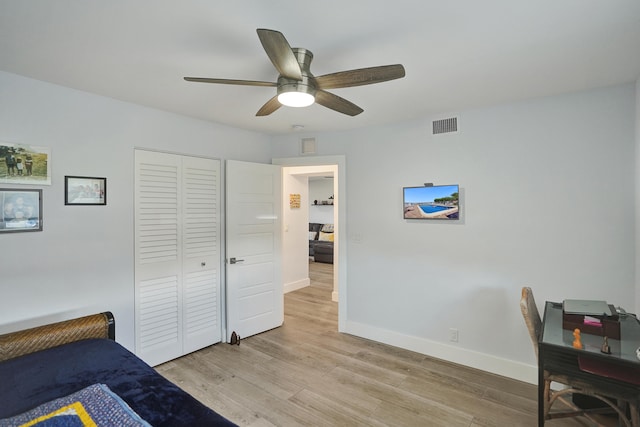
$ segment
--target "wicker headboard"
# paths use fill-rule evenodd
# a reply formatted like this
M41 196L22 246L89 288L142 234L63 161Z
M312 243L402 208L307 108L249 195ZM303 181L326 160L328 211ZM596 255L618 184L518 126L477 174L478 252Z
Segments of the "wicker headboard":
M59 322L6 334L0 336L0 361L9 359L53 347L84 339L95 338L106 338L115 340L115 321L111 311Z

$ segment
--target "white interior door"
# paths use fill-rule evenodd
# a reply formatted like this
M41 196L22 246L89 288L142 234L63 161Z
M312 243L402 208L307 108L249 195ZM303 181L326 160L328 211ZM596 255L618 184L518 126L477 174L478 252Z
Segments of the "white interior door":
M136 174L135 187L135 312L136 354L148 363L153 365L182 355L182 311L178 309L182 304L182 247L180 243L182 238L179 216L181 200L180 172L181 162L179 157L159 153L136 150L135 155Z
M227 328L227 340L233 332L243 338L283 325L284 313L281 252L282 196L281 167L276 165L248 163L228 160L226 164L226 232Z
M221 265L220 206L221 202L220 191L220 160L182 156L182 243L183 285L183 353L188 353L221 341L222 335L221 314L221 282L220 273Z

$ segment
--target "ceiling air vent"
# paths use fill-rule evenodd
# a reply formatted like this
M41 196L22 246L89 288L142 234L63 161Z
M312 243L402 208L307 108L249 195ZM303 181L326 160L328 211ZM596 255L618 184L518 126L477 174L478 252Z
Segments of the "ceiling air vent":
M457 122L457 116L456 117L444 119L432 121L433 129L433 133L434 135L438 134L449 133L458 131Z

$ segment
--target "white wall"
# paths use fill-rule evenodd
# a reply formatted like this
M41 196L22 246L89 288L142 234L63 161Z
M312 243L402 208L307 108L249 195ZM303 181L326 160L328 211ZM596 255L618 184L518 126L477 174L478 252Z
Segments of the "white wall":
M309 212L309 222L324 224L334 224L334 207L331 205L322 205L321 202L325 201L330 203L334 202L328 198L334 194L334 182L332 178L325 178L323 177L319 179L311 179L309 182L309 198L311 202L311 206ZM314 201L318 200L318 205L314 205Z
M347 331L352 333L527 381L536 382L535 357L518 306L522 285L532 285L540 309L545 301L576 297L602 299L628 307L635 298L634 173L635 89L632 84L463 112L459 113L460 133L431 137L429 119L399 125L336 133L274 137L274 156L295 156L300 137L317 136L319 156L345 154L347 161L347 264ZM461 185L462 219L457 222L410 222L402 219L402 187L427 182ZM459 344L449 343L449 328L459 329Z
M268 138L262 135L191 119L0 72L0 141L51 147L52 185L43 187L44 230L40 232L6 234L0 235L2 254L0 258L0 333L98 311L109 310L115 314L117 340L130 349L134 347L133 316L133 157L134 147L175 152L193 155L269 163L271 158ZM107 177L108 203L106 207L64 206L64 175Z
M285 172L283 176L283 246L283 278L285 293L304 287L309 285L308 250L308 229L309 207L308 177L304 175L298 175ZM300 208L291 208L289 198L290 194L300 194Z

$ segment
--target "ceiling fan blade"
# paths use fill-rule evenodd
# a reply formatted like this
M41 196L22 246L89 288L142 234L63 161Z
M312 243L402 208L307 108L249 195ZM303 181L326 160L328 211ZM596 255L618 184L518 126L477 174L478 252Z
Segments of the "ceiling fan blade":
M265 116L270 114L274 112L281 107L282 103L278 102L277 95L273 97L262 106L256 114L256 116Z
M300 66L289 44L283 34L275 30L261 29L256 29L263 47L268 56L280 75L287 78L295 80L302 80L302 76Z
M328 74L315 78L318 88L323 89L329 89L349 87L378 83L395 79L401 78L405 76L405 69L400 63L394 65L378 66L339 72Z
M345 99L331 93L319 89L316 93L315 99L316 103L333 110L350 116L355 116L363 112L363 109L359 107L351 102Z
M185 77L184 76L184 80L191 82L211 83L222 84L240 85L255 86L276 87L278 83L272 82L244 80L223 79L211 78Z

